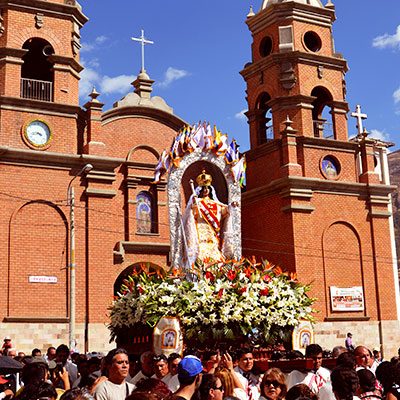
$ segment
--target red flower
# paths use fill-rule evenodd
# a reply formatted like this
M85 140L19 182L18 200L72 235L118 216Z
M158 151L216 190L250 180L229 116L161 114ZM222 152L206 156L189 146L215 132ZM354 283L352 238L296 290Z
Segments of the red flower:
M269 282L273 279L268 275L267 274L263 276L262 279L263 280L268 283Z
M140 294L146 293L145 292L145 290L141 287L139 287L139 290Z
M221 297L222 297L224 289L222 288L221 288L218 293L218 296Z
M267 296L269 292L269 289L267 288L263 288L265 289L260 290L260 295L265 296Z
M233 270L229 270L227 273L227 278L232 281L233 280L236 278L236 274Z
M209 271L207 271L205 275L205 278L211 280L209 281L213 281L215 278L213 274Z
M245 268L243 272L244 272L246 277L249 278L250 278L253 271L252 271L251 267L246 267L248 268Z
M247 287L242 287L244 288L239 289L238 293L240 294L238 295L241 295L245 292L247 291Z

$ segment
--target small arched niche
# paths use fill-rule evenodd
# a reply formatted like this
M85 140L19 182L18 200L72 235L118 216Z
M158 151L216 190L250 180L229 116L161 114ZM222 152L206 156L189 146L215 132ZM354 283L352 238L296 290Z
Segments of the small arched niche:
M227 183L225 178L220 169L212 163L203 160L195 162L188 167L185 171L183 175L181 183L183 192L182 200L184 200L183 206L185 207L189 200L192 193L192 189L190 183L191 178L194 182L194 187L197 187L196 178L201 174L204 169L208 175L212 175L212 184L220 201L225 204L229 202Z
M147 191L140 191L136 197L136 215L137 229L137 233L143 234L154 233L156 232L156 213L154 207L154 203L153 196Z
M170 235L171 251L172 255L171 264L178 267L184 258L184 238L182 232L182 226L183 222L181 218L191 194L190 180L192 179L196 188L196 179L203 169L213 177L213 184L219 200L226 204L236 203L238 206L232 211L233 227L235 232L234 243L234 254L236 259L241 259L241 214L240 210L241 198L241 191L239 183L235 182L233 176L231 169L231 165L228 164L223 156L217 156L214 152L197 148L196 150L188 154L180 161L180 167L172 166L169 174L167 187L170 230Z
M331 93L325 88L321 87L316 87L311 91L311 96L316 97L312 104L313 108L312 113L313 123L314 137L319 137L329 139L335 139L335 134L332 119L331 107L332 97Z
M273 43L271 37L267 36L264 38L263 38L260 44L259 50L261 57L266 57L271 54L273 47Z
M54 52L54 50L50 43L41 38L30 38L23 44L23 49L28 50L26 54L22 57L23 63L21 70L21 97L37 100L46 101L53 101L53 93L54 75L53 68L54 64L48 59Z

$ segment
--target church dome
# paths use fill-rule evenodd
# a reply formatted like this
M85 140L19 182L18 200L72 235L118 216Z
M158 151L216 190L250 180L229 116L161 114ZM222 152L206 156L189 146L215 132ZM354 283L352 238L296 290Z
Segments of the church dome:
M263 5L262 3L261 10L262 10L269 6L270 5L278 3L282 3L289 2L293 1L299 3L311 5L317 7L323 8L324 7L320 0L263 0Z

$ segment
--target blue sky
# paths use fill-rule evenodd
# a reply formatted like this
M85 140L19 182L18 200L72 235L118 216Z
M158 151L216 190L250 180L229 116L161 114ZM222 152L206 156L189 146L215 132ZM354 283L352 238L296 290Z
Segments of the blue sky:
M200 120L208 121L241 144L240 151L249 149L248 126L242 112L248 108L245 99L245 84L239 72L251 58L251 36L245 21L251 4L257 12L263 0L188 0L144 0L116 0L111 3L105 0L81 0L83 11L90 19L81 31L82 41L81 62L86 67L81 80L81 104L86 103L93 84L101 95L98 99L105 103L105 110L131 90L130 84L141 69L141 45L131 40L132 36L139 37L143 28L147 39L154 41L154 45L145 45L145 68L151 79L155 80L152 94L163 97L169 106L174 107L174 113L191 124ZM336 51L342 53L347 60L350 69L346 75L347 89L347 99L352 112L358 103L368 118L364 123L368 131L376 137L396 143L392 150L400 149L400 0L331 0L335 5L337 19L333 26ZM356 135L356 120L349 116L349 135Z

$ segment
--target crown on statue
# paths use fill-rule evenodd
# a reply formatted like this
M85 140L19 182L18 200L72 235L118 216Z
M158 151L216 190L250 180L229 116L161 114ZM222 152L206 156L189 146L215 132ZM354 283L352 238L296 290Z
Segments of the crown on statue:
M203 169L201 174L197 177L196 181L199 186L211 186L212 180L212 179L211 175L206 174L206 171Z

